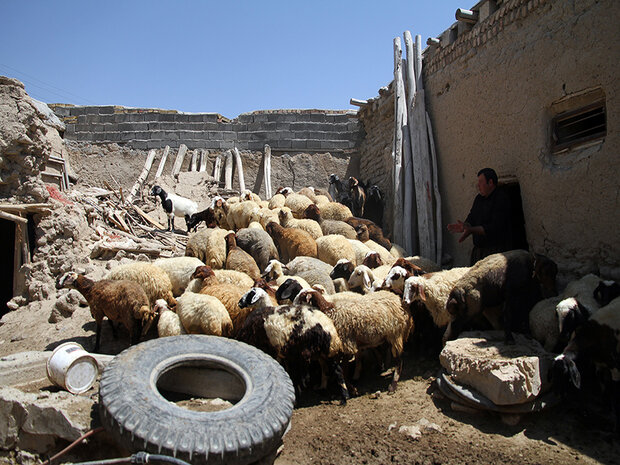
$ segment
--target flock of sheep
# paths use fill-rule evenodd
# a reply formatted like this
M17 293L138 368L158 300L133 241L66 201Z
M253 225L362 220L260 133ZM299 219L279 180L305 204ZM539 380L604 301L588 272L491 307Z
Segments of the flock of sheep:
M439 351L446 340L456 338L463 329L475 328L491 308L499 311L495 324L504 328L506 343L514 343L512 331L531 333L548 350L558 352L553 371L557 387L569 380L579 386L578 356L590 359L610 372L616 390L620 384L619 352L620 348L620 285L590 275L569 285L558 297L555 288L556 265L546 257L519 250L489 256L473 266L444 270L423 257L407 257L402 249L385 237L381 228L382 198L376 186L366 189L353 177L346 184L331 174L329 190L280 188L269 201L249 191L227 200L216 196L208 208L199 212L194 202L153 187L152 194L159 196L169 217L169 228L174 228L174 216L184 216L188 230L198 231L189 236L184 257L158 259L152 263L138 262L116 266L104 279L96 282L70 272L60 279L57 286L75 288L85 296L97 325L95 352L99 349L102 318L123 323L135 344L155 323L160 337L184 334L207 334L235 338L258 347L280 361L288 371L298 392L308 385L312 361L321 367L321 388L332 378L344 404L361 371L361 352L387 344L393 358L394 371L389 390L395 390L401 371L404 345L411 336L424 347ZM355 362L354 376L344 376L342 365ZM611 351L608 357L599 356L599 344L606 344ZM202 220L207 226L197 229Z

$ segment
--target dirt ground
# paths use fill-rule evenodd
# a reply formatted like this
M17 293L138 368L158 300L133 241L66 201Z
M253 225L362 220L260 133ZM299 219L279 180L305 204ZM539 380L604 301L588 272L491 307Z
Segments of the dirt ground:
M284 446L275 465L310 464L363 464L374 463L427 464L496 463L513 464L620 463L620 442L608 432L611 427L610 418L603 402L581 398L565 402L547 411L525 415L514 424L516 419L486 412L468 413L452 410L450 401L438 392L433 381L440 368L438 360L414 357L410 347L405 354L404 372L396 392L390 396L387 392L388 378L370 367L358 385L360 393L344 406L340 406L335 395L308 391L299 399L292 418L292 427L284 438ZM37 309L31 306L6 315L0 328L0 356L28 350L49 350L68 340L76 341L88 349L93 347L95 326L87 308L79 308L71 317L54 324L46 322L52 306L48 301ZM65 458L72 461L119 457L122 451L84 445ZM127 346L127 335L121 332L118 340L113 339L105 324L102 335L102 353L116 354ZM8 453L0 462L23 463ZM422 430L418 438L411 437L415 430ZM96 399L96 390L86 393Z

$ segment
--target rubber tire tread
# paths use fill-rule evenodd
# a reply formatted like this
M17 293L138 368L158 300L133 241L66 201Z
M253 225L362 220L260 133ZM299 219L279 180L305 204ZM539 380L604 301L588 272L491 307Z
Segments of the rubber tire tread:
M99 391L100 418L104 426L118 442L130 450L169 455L194 464L246 464L254 462L270 453L279 445L291 419L295 398L292 382L285 370L272 358L256 348L241 342L221 337L200 335L183 335L150 340L128 348L109 362L101 377ZM157 390L155 385L159 376L172 363L199 358L203 355L221 357L240 368L242 376L249 377L251 387L247 387L244 397L231 408L214 412L198 412L179 407L165 399Z

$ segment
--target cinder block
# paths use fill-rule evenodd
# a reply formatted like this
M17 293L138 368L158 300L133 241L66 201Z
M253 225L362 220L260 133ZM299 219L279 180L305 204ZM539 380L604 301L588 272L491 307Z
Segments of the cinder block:
M237 122L242 123L249 123L253 122L253 118L251 114L242 114L237 117Z
M304 149L307 147L305 139L292 139L291 142L291 148L294 149Z
M175 116L177 116L176 114L166 113L160 115L159 120L165 122L171 122L175 121Z
M151 140L147 141L147 147L149 150L152 149L159 149L165 146L165 143L163 146L162 143L164 141L160 140Z
M234 141L219 141L219 148L224 149L230 149L234 148L235 144Z
M319 122L321 123L326 121L326 115L323 113L316 113L310 115L310 121L315 122Z
M165 131L164 130L162 139L177 141L179 140L179 133L176 131Z
M189 116L191 115L181 114L174 114L174 116L173 121L178 122L183 122L181 123L189 122Z
M107 115L114 114L115 108L114 110L114 106L103 106L98 108L98 114L103 115Z
M257 114L253 115L253 122L267 122L268 120L268 114Z
M321 149L321 146L322 140L310 139L306 141L307 148L310 149Z
M237 132L237 137L239 141L249 141L251 138L252 133L247 131L241 131Z
M86 115L86 123L91 124L98 123L100 122L99 117L98 115L97 115L90 114Z
M150 141L141 141L133 140L128 142L128 145L135 149L144 150L148 149L148 145Z

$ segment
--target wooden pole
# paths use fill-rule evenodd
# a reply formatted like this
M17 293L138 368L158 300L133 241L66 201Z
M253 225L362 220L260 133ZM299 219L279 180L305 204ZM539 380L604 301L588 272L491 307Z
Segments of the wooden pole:
M238 180L239 184L239 189L242 194L245 190L245 184L244 179L243 168L241 158L239 151L236 146L233 148L236 165L237 167Z
M181 144L178 151L172 170L172 176L177 177L181 169L184 159L185 155L187 151L187 147L185 144Z
M148 175L151 169L156 153L157 152L153 149L148 152L146 161L142 171L126 199L127 203L132 203L133 199L138 192L142 186Z
M264 147L264 167L265 193L266 199L271 199L272 195L271 174L271 150L270 145L266 144Z
M202 149L200 153L200 163L199 172L206 172L207 166L207 153L205 149Z
M214 163L213 176L218 183L219 183L221 176L222 162L223 154L221 153L219 154L218 154Z
M171 148L167 145L164 150L164 152L160 161L155 177L155 179L159 178L162 174L165 165L170 149Z
M443 238L441 204L441 197L438 184L437 158L431 121L428 112L426 112L426 118L431 158L433 181L433 187L435 204L436 234L436 263L441 265L443 254L442 246Z
M394 96L395 122L392 154L393 164L393 202L394 206L393 211L393 234L394 242L401 245L403 244L403 219L402 215L403 209L402 174L402 160L403 138L403 121L404 113L402 110L405 104L404 86L402 76L402 54L401 41L398 36L394 41Z
M415 130L412 112L416 87L412 41L410 31L405 31L404 36L406 55L406 71L405 75L407 125L410 151L403 154L404 158L404 223L408 228L404 233L404 241L403 246L409 253L413 255L417 254L419 250L418 219L417 199L420 194L416 186L416 181L415 172L417 168L416 163L417 152L418 148L414 134Z
M196 149L192 151L191 161L190 166L190 170L188 171L196 171L197 167L197 164L198 150Z
M233 159L231 150L227 150L225 154L225 189L231 190L232 188L233 163Z

